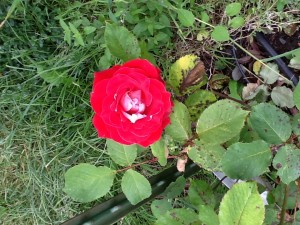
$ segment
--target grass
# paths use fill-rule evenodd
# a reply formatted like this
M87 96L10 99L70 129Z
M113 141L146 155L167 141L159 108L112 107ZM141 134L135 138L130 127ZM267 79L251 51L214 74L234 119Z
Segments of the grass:
M0 179L0 224L59 224L105 199L83 205L72 201L62 190L64 183L64 173L68 168L81 162L87 162L96 165L115 166L106 153L104 140L99 139L91 123L92 114L89 104L89 99L94 71L104 68L119 61L112 57L104 58L103 33L105 26L105 20L109 20L109 11L110 5L105 1L83 1L77 2L53 0L38 0L34 1L21 1L0 30ZM192 52L195 30L187 29L177 25L172 27L173 36L169 36L169 43L159 42L158 47L151 49L158 63L167 71L167 67L177 56L187 52ZM86 18L91 21L97 17L100 22L104 16L104 23L99 23L99 32L83 47L68 46L64 41L63 31L59 24L58 17L73 22ZM118 224L152 224L155 219L149 211L149 204L122 219ZM266 26L271 22L276 21L277 28L286 15L277 13L272 9L273 17L265 20L266 14L261 15L259 27ZM12 1L2 0L0 4L0 22L4 20ZM116 184L106 198L106 200L120 192L120 187ZM208 5L209 12L214 13L214 0L208 0L203 2ZM43 79L44 76L53 83L57 82L61 85L51 85ZM264 2L258 1L260 9L267 7ZM198 16L197 7L190 9ZM249 17L249 26L255 23L250 18L251 11ZM213 48L217 51L208 41L207 49ZM135 24L126 23L129 28L133 28ZM175 49L176 46L185 46L180 49ZM123 6L119 6L120 14ZM164 55L168 55L168 59L164 59ZM202 3L196 3L196 7ZM177 40L173 44L171 40ZM171 11L167 9L166 14Z

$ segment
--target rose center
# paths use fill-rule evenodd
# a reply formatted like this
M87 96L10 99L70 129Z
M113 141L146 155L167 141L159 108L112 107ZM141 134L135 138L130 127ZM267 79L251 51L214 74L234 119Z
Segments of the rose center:
M122 96L121 101L121 105L123 109L122 114L132 123L134 123L139 120L146 117L146 115L142 113L145 111L145 105L142 101L141 96L141 90L136 90L138 91L127 92Z

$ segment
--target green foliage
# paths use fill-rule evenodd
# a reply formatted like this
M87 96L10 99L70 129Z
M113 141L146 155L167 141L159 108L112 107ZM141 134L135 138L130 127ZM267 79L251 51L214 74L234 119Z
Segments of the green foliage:
M291 133L291 126L288 115L284 112L275 106L268 103L262 103L253 107L252 111L250 115L249 120L253 129L257 132L260 138L271 144L279 144L286 141L290 137Z
M245 119L249 112L242 109L241 106L234 102L229 100L221 100L209 106L201 115L198 121L196 130L200 138L203 143L216 144L220 144L224 143L239 134L244 124Z
M222 171L228 176L232 178L241 179L250 179L260 175L267 171L271 161L272 155L271 151L268 144L262 140L258 140L250 143L241 143L239 142L232 145L228 148L221 162L222 167Z
M294 97L294 102L297 108L300 109L300 84L298 84L294 90L293 99Z
M184 189L185 185L186 185L186 181L184 177L182 176L179 177L175 180L177 181L172 182L166 189L164 193L165 197L169 199L174 198L180 195Z
M285 184L288 184L293 181L300 177L300 152L298 148L294 145L285 145L279 149L273 161L273 167L277 169L278 170L277 174Z
M122 178L121 187L122 185L122 190L125 195L130 202L130 203L134 205L147 198L151 195L151 186L149 182L144 176L137 172L131 169L130 169L125 172L125 173Z
M205 206L214 208L216 203L215 197L212 189L211 186L204 181L200 180L192 180L190 184L188 199L190 203L191 203L196 207L203 205Z
M183 142L188 140L191 136L191 121L187 107L182 103L175 101L177 102L174 102L173 112L170 117L171 121L171 124L165 129L166 133L172 137L175 140L179 142Z
M110 189L113 183L115 175L115 171L109 168L104 166L98 167L88 164L80 164L73 167L68 170L65 174L65 184L64 191L71 197L75 200L81 202L89 202L94 200L105 195Z
M246 182L244 183L235 184L225 195L222 200L220 207L219 218L220 224L225 225L230 225L234 224L241 225L256 225L263 224L264 216L265 211L263 202L258 192L256 184L253 182Z
M229 16L234 16L238 14L241 10L242 6L241 3L230 3L232 4L228 4L225 9L226 14Z
M179 208L181 209L173 209L169 211L167 211L164 215L160 216L158 220L156 221L155 225L171 225L169 224L178 225L191 225L197 223L195 222L199 222L198 217L198 216L193 210L189 209Z
M204 144L199 141L197 141L195 146L191 147L191 149L189 149L188 154L189 158L201 167L209 171L221 171L221 167L220 162L223 157L225 153L225 149L220 145L216 145Z
M280 183L273 191L272 189L271 195L274 196L276 203L280 205L283 205L285 192L285 188L288 187L288 195L286 201L286 208L289 209L294 209L296 206L297 202L299 202L300 200L300 196L298 190L297 184L294 182L289 183L291 184L285 185L284 183Z
M282 107L286 107L291 108L296 105L295 104L293 100L293 93L291 89L284 86L280 86L282 87L274 87L271 93L271 97L273 101L277 106Z
M116 142L112 140L108 139L106 141L107 149L108 153L113 161L119 165L124 166L130 166L135 160L137 156L137 145L123 145Z
M153 156L157 157L159 162L161 166L165 166L167 163L168 149L165 143L164 139L161 138L160 140L151 145L151 149Z
M199 218L201 222L207 225L217 225L219 224L219 220L218 216L212 207L211 207L204 205L200 205L199 208Z
M195 22L195 17L192 12L184 9L179 9L177 10L178 16L178 18L181 24L184 26L188 27L193 26L194 20Z
M266 66L263 66L259 73L262 78L263 78L265 83L268 84L272 84L276 82L279 77L279 70L277 64L273 63L267 63Z
M172 205L171 204L168 200L169 199L162 199L160 200L154 200L151 204L151 210L153 214L157 219L159 218L170 210L172 209Z
M211 34L212 38L216 41L222 42L230 40L229 32L227 28L228 27L226 27L222 25L217 25L219 26L216 26Z
M116 24L107 24L105 30L104 36L107 47L111 53L113 55L123 60L123 61L127 61L131 59L139 58L141 55L141 50L139 46L138 41L134 35L127 29L125 27L114 25Z

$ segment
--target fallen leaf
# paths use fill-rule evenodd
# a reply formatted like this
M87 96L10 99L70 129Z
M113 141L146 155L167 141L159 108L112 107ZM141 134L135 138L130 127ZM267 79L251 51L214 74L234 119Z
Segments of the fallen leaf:
M187 156L185 155L183 156L179 158L178 157L177 164L177 168L179 172L184 172L185 170L185 166L188 160Z

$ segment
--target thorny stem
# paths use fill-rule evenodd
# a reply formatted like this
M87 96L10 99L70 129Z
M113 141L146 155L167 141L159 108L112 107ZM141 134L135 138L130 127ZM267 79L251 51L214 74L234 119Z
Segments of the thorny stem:
M282 206L281 211L280 221L279 225L283 225L285 221L285 217L286 209L287 201L288 197L289 189L288 185L285 185L284 197Z
M116 173L117 173L129 170L130 169L140 166L144 164L157 162L158 160L158 158L152 158L152 159L136 164L132 165L122 169L116 171ZM166 158L170 159L179 158L176 156L169 156Z

